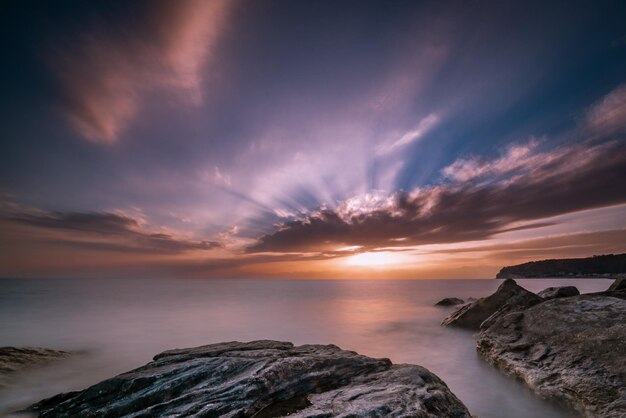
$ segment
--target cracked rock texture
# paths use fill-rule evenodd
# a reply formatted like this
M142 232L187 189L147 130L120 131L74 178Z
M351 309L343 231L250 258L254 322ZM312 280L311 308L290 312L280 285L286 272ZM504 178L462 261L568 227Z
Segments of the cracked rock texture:
M319 418L326 417L470 417L468 410L450 391L443 381L423 367L411 365L392 365L388 359L374 359L330 345L306 345L295 347L290 343L273 341L255 341L247 343L231 342L163 352L147 365L104 381L82 391L57 395L30 407L42 417L151 417L180 416L209 417L275 417L282 416Z
M526 309L501 315L480 333L477 343L478 352L498 368L519 378L542 397L557 400L570 405L587 417L626 417L626 300L602 295L582 295L572 297L552 299Z

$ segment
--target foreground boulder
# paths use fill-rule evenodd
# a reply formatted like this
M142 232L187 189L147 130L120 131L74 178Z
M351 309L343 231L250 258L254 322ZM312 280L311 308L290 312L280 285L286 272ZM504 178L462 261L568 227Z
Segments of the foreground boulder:
M32 406L30 410L38 412L41 417L155 417L178 416L227 417L275 417L287 415L291 417L397 417L401 416L424 417L470 417L468 410L450 391L443 381L423 367L411 365L392 365L388 359L374 359L330 345L306 345L295 347L291 343L272 341L256 341L248 343L231 342L186 349L167 351L158 355L147 365L104 381L82 391L58 395Z
M577 295L581 294L575 286L563 286L561 287L550 287L545 289L537 294L540 297L546 300L564 297L578 296Z
M567 403L588 417L626 417L626 301L618 298L594 295L583 295L574 297L553 299L524 310L503 315L496 319L487 329L483 329L477 342L477 351L498 368L523 380L537 393L543 397Z
M65 358L71 354L63 351L34 347L26 347L22 348L12 347L0 347L0 389L8 387L14 379L14 374L28 369L46 364L58 359Z
M478 330L483 322L495 314L498 316L510 311L527 308L543 301L543 299L535 294L517 285L515 281L511 279L506 279L491 296L485 297L464 305L443 320L441 325L448 326L453 326L470 329Z
M465 303L462 299L454 297L449 297L441 300L434 305L437 306L454 306L459 305Z

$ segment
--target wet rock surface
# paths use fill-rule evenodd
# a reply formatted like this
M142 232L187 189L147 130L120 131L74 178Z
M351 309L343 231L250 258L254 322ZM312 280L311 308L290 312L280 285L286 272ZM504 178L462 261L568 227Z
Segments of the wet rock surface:
M441 300L434 305L437 306L453 306L460 305L465 303L462 299L454 297L449 297Z
M540 297L547 300L556 298L576 296L580 294L579 290L574 286L562 286L560 287L550 287L545 289L537 294Z
M506 279L492 295L485 297L464 305L443 320L441 325L448 326L454 326L469 329L478 330L483 322L489 319L493 320L496 317L511 311L526 308L534 305L543 301L543 299L535 294L517 285L515 281L511 279Z
M25 347L21 348L15 347L0 347L0 389L10 386L11 382L15 378L15 374L35 367L44 365L59 359L70 356L70 353L62 351L36 347Z
M499 316L487 327L483 326L477 342L477 350L486 359L500 369L521 379L540 396L560 401L569 405L588 417L626 417L626 300L604 295L590 294L549 300L526 309L522 309Z
M57 395L30 407L42 417L153 417L176 416L221 417L273 417L289 415L295 417L441 417L470 417L469 412L440 379L423 367L412 365L392 365L388 359L374 359L330 345L306 345L295 347L290 343L273 341L256 341L248 343L231 342L186 349L167 351L158 355L147 365L104 381L82 391Z

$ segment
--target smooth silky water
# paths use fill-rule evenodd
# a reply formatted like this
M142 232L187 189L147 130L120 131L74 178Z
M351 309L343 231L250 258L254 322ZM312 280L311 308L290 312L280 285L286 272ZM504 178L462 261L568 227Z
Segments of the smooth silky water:
M453 308L434 308L434 303L445 297L481 297L492 293L501 282L497 280L431 280L409 281L387 280L370 281L352 280L120 280L0 279L0 346L38 346L80 352L72 358L18 376L11 388L0 391L0 415L61 392L80 389L150 361L153 355L167 349L189 347L225 341L267 339L290 341L296 344L332 344L373 357L388 357L395 363L410 363L422 365L441 377L472 413L483 418L572 417L573 413L536 397L520 383L501 374L481 359L475 351L475 339L471 332L442 327L438 324ZM539 291L549 286L574 285L582 292L603 291L611 284L607 279L525 279L517 282L531 291Z

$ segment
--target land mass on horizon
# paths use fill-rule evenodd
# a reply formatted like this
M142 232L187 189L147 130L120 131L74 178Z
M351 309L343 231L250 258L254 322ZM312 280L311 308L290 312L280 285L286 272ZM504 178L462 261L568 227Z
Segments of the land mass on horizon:
M517 265L504 267L496 274L496 279L519 278L534 278L583 277L590 278L588 277L608 278L616 276L626 276L626 254L595 255L591 257L583 258L555 259L549 259L529 262Z

